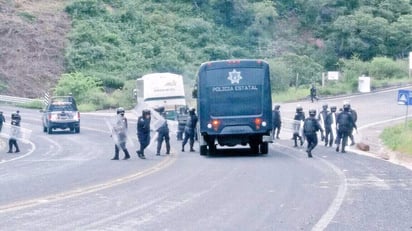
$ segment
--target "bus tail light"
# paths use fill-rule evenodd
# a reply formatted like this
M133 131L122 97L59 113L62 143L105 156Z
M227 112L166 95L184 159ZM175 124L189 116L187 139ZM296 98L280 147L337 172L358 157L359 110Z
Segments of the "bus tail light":
M208 124L208 128L211 129L213 128L216 132L218 130L221 122L219 121L221 120L214 119Z
M256 129L260 129L262 123L262 119L260 118L255 118L254 122Z

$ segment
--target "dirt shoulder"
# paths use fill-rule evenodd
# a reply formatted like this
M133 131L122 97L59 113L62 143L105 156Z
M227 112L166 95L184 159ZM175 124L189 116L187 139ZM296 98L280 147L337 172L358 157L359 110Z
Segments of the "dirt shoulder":
M410 155L390 150L384 145L382 140L379 137L385 128L393 124L387 123L383 123L381 124L377 124L363 127L359 129L359 133L355 136L357 141L369 145L370 150L366 152L367 151L362 151L355 147L350 148L356 153L373 157L386 160L396 164L404 166L412 170L412 155Z
M66 38L67 34L70 29L70 20L64 11L64 7L67 1L63 0L0 0L0 90L0 94L6 94L23 97L38 97L55 85L58 79L64 70L64 50L66 43Z

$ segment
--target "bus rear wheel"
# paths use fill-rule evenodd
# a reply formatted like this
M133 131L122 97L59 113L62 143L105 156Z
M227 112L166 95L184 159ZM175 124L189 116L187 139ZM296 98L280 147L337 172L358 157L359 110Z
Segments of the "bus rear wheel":
M200 155L204 156L208 154L207 145L201 145L200 148Z
M263 142L265 143L261 143L260 146L260 150L261 154L268 154L268 150L269 146L267 142Z
M250 144L251 152L255 154L258 154L259 152L259 144L255 143L256 142L251 142Z

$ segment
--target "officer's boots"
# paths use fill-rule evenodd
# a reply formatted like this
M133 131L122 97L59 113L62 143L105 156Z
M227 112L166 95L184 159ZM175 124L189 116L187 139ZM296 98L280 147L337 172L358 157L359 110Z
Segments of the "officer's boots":
M139 158L144 159L146 159L143 151L137 150L136 152Z
M127 149L124 150L125 156L123 159L126 160L130 158L130 155Z
M115 156L110 160L119 160L119 152L117 149L115 152Z

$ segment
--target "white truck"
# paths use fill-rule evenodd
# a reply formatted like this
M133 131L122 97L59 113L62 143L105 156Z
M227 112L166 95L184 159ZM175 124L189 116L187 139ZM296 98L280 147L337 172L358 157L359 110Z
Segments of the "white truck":
M165 109L167 119L176 119L176 106L186 106L185 92L184 90L183 77L180 75L172 73L151 73L143 76L136 81L137 86L136 91L138 107L145 108L150 108L154 109L162 105Z

